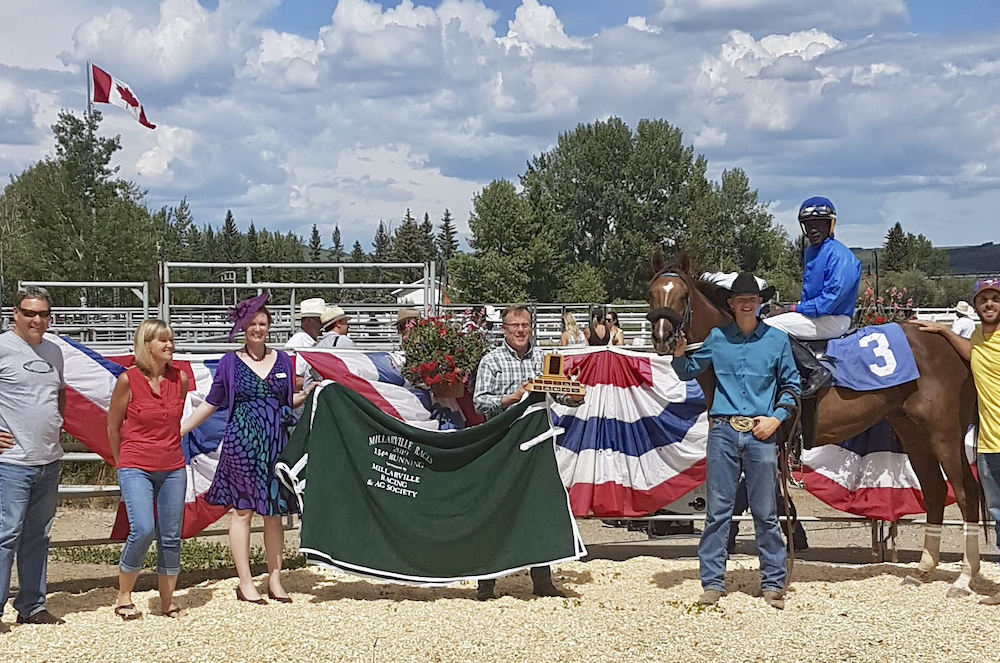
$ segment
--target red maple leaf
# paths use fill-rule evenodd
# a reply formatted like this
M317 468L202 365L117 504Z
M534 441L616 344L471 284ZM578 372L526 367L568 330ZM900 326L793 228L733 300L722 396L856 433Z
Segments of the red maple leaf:
M132 95L131 91L127 88L125 88L120 85L116 85L116 88L119 93L124 101L129 105L133 107L138 107L139 103L137 99Z

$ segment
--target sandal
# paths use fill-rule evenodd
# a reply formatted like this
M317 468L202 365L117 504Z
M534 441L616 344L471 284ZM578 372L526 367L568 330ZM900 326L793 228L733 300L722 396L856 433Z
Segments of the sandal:
M124 621L128 621L138 619L142 617L142 612L136 609L135 604L127 604L125 605L115 606L114 609L115 614L121 617Z
M162 616L176 619L184 616L187 614L185 610L177 606L174 606L169 609L161 614Z

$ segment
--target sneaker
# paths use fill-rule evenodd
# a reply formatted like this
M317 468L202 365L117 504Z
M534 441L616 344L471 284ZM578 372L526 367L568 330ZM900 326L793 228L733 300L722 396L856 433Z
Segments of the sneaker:
M981 605L995 606L1000 605L1000 593L982 599L979 603Z
M4 634L9 632L11 630L10 629L9 625L1 621L0 622L0 634Z
M706 606L715 605L724 594L723 591L709 589L704 591L700 598L698 599L697 604Z
M784 610L784 598L782 592L771 590L767 590L763 592L763 598L768 605L779 610Z
M64 620L53 615L45 609L26 617L18 613L17 624L54 625L60 625L65 624Z

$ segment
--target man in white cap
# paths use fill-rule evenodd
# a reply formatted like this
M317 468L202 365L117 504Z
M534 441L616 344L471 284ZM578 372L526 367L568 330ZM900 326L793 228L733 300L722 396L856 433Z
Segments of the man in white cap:
M965 339L971 339L972 335L975 330L976 326L975 322L972 317L975 313L973 308L967 301L959 301L955 308L957 316L956 321L952 324L951 331L957 335Z
M321 318L327 308L325 300L321 298L311 298L302 301L299 306L299 313L295 316L299 318L300 330L291 336L285 344L284 349L291 350L313 347L319 338L321 330Z
M315 346L321 331L321 317L326 309L325 299L320 298L311 298L300 301L298 317L300 321L300 330L294 334L286 341L284 349L293 351ZM301 389L310 369L308 363L300 357L295 357L296 373L296 387Z
M327 333L317 342L316 347L348 349L356 347L354 343L348 336L350 316L346 314L340 306L332 306L326 308L321 320L321 330Z
M988 512L994 523L1000 541L1000 332L1000 277L990 277L977 280L973 287L973 307L981 323L968 340L949 329L947 325L932 321L912 320L923 331L937 333L946 338L960 355L970 364L978 399L977 469ZM1000 606L1000 592L980 602L987 605Z

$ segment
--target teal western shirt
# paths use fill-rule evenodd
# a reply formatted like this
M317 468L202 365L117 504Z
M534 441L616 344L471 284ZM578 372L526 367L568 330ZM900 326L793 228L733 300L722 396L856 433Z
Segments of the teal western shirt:
M744 334L735 323L711 331L701 348L683 357L674 357L672 366L681 380L692 380L710 366L714 367L717 380L710 414L714 416L773 416L783 422L789 415L787 409L775 407L778 392L789 388L800 394L800 378L793 359L790 342L786 333L758 321L756 329L748 335ZM790 395L782 394L780 402L792 405L793 400Z

